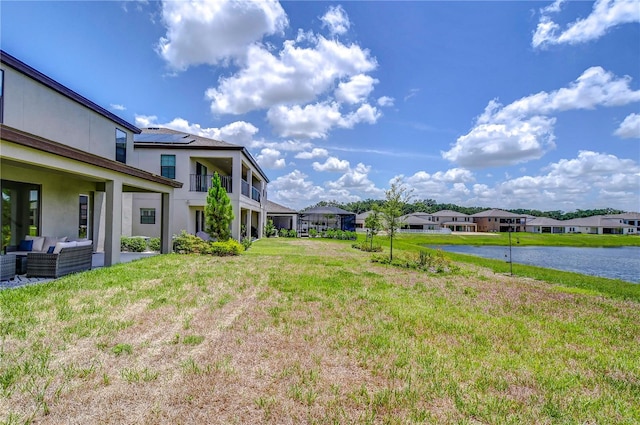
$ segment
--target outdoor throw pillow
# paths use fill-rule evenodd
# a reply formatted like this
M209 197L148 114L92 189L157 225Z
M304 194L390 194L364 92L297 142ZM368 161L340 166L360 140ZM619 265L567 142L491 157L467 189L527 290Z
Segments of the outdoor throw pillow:
M19 244L18 251L32 251L33 244L33 240L21 240Z
M47 245L44 245L45 239L44 237L38 236L34 236L26 235L25 240L29 241L29 240L33 241L32 248L31 250L37 252L44 250Z
M48 254L52 254L55 248L55 246L50 246L47 251Z

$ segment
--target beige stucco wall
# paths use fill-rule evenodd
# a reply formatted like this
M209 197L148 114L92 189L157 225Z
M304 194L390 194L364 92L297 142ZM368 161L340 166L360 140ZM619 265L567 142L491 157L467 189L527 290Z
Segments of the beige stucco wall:
M4 124L96 155L115 160L115 141L116 127L127 134L127 163L134 162L129 160L133 153L133 133L103 116L68 98L52 90L7 66L1 65L4 72Z

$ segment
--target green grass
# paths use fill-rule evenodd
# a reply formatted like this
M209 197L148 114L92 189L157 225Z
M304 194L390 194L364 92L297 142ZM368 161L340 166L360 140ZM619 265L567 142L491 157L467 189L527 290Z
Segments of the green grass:
M454 253L447 253L446 256L458 262L489 268L496 273L510 273L512 269L515 276L531 278L565 287L569 291L582 291L616 298L640 301L640 285L617 279L611 279L545 268L514 263L512 268L506 261L483 258L477 256ZM508 234L496 234L496 236L436 235L399 235L394 241L394 252L400 253L407 252L417 253L424 250L433 251L425 246L452 244L495 245L508 245ZM520 245L539 246L587 246L591 247L602 246L636 246L640 242L640 238L633 236L603 235L552 235L518 234L520 239ZM388 254L389 239L384 236L376 237L376 241L385 247ZM517 237L512 234L514 244Z
M640 338L640 302L634 294L623 296L608 280L580 283L579 275L540 270L533 271L545 281L513 276L486 268L487 262L462 263L460 272L437 274L371 263L369 254L351 248L349 241L278 239L257 240L246 254L231 258L167 255L70 276L45 284L0 292L0 423L61 423L99 417L105 423L121 423L130 420L152 423L250 423L431 423L435 424L482 423L640 423L640 362L637 355ZM399 254L413 252L419 245L402 239Z

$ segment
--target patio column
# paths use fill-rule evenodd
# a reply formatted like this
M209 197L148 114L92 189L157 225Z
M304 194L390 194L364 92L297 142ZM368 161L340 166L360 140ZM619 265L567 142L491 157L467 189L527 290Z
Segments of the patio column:
M106 195L106 211L104 259L104 266L110 266L120 262L120 246L122 219L122 181L118 180L106 181L105 187Z
M248 211L246 215L245 225L246 227L246 236L251 237L252 214L252 210L246 210Z
M161 253L166 254L172 252L172 235L171 231L172 211L173 199L172 193L163 193L161 198Z

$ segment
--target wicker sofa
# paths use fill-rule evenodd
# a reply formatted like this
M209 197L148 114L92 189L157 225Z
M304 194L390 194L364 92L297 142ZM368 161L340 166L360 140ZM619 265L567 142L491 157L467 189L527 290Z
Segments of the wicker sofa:
M9 280L14 278L16 273L16 259L15 255L0 255L0 281L4 281Z
M50 277L57 278L71 273L90 270L92 266L92 262L93 244L92 243L81 246L63 247L58 253L30 252L27 255L27 277Z

